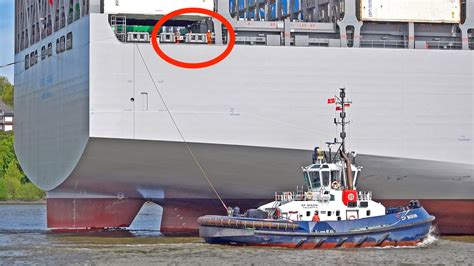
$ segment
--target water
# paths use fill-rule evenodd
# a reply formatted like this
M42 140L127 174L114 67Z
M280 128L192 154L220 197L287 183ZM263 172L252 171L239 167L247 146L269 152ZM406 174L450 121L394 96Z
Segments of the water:
M45 264L64 265L77 264L112 265L173 264L200 265L245 264L354 264L388 264L392 265L405 264L474 264L474 243L445 240L432 236L422 244L413 248L382 248L360 249L318 250L298 250L275 248L238 247L222 246L212 246L205 243L200 238L175 238L161 237L157 229L159 225L155 215L160 212L151 207L141 212L132 232L122 232L79 234L54 234L46 231L46 209L44 205L0 205L0 264L10 265L15 264Z

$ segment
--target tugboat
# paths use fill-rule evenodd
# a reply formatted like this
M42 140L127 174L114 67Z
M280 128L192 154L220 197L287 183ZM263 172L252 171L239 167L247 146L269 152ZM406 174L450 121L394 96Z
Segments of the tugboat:
M253 246L269 246L310 249L325 248L346 248L404 246L413 246L427 238L435 217L427 213L417 200L410 201L408 206L387 208L380 203L373 201L371 192L358 190L357 186L362 167L355 165L356 152L346 152L346 127L348 123L346 110L352 103L346 100L346 89L340 89L339 95L328 100L328 104L335 104L340 118L334 119L334 123L341 127L340 138L328 143L328 152L315 148L311 165L302 168L305 185L294 192L275 193L274 201L241 214L238 207L228 209L228 216L203 216L198 219L200 236L208 243ZM339 148L333 153L330 149L335 146Z

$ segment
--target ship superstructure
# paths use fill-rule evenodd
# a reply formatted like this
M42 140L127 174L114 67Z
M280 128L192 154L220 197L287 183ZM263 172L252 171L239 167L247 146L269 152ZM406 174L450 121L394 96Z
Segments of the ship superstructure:
M195 218L206 213L219 213L222 208L185 144L189 146L214 185L228 204L245 207L267 202L275 191L283 191L293 187L296 166L307 164L308 147L323 145L314 139L328 139L332 134L330 125L308 122L327 118L327 109L321 101L336 87L343 85L352 88L347 92L359 104L349 129L351 133L350 146L359 151L358 159L365 165L363 178L371 181L361 189L377 191L374 199L392 203L418 197L429 212L437 216L441 233L473 233L473 112L473 90L474 4L469 1L428 1L412 1L404 6L394 0L383 5L377 0L345 1L284 1L184 1L175 5L162 1L90 0L16 1L15 59L20 63L15 66L15 146L22 167L33 182L48 191L48 227L59 229L75 229L125 227L129 225L145 201L152 201L164 207L162 232L196 232ZM182 7L187 5L216 11L230 21L236 32L236 45L231 55L221 63L210 68L195 70L183 69L170 65L157 56L150 43L151 30L157 21L168 12ZM227 30L218 22L200 14L188 14L168 22L158 35L161 47L171 56L188 61L206 60L218 54L228 42ZM209 45L208 32L213 36Z

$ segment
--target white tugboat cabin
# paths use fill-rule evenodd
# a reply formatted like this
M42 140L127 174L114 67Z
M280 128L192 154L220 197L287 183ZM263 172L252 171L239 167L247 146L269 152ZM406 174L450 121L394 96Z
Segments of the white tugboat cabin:
M352 171L354 178L352 190L348 190L343 177L343 168L341 164L337 163L316 163L303 168L304 177L307 190L299 189L295 192L291 192L275 193L275 201L269 203L259 207L258 209L272 214L276 218L298 221L332 221L351 220L384 215L386 211L383 205L372 200L372 192L356 191L357 178L361 169L351 165Z

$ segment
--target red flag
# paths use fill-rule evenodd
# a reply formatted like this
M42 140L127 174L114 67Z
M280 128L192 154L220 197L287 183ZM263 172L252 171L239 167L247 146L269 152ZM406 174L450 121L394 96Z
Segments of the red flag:
M342 111L342 107L341 106L337 106L336 109L336 111Z
M53 6L53 0L48 0L49 5L52 6Z
M336 102L335 98L329 98L328 100L328 104L334 104Z
M352 106L348 103L347 103L343 106L348 107Z

